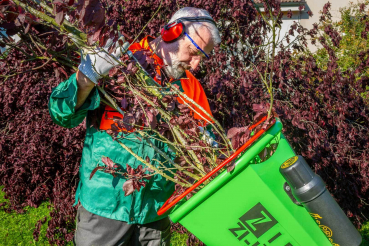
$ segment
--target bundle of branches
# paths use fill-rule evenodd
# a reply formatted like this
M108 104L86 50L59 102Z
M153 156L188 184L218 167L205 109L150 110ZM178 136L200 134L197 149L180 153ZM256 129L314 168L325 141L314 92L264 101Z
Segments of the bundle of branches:
M103 46L109 38L117 41L119 32L129 39L137 40L148 34L155 35L172 15L174 9L190 6L207 9L221 30L223 42L221 46L215 49L215 55L195 72L195 76L201 80L209 99L215 120L208 116L198 122L191 117L194 110L203 113L202 109L183 94L172 84L166 83L158 85L153 78L149 53L137 54L133 57L123 57L119 66L100 82L99 89L104 103L111 106L126 116L122 119L116 118L110 135L115 138L121 137L121 132L135 128L136 136L149 142L154 137L170 145L174 153L180 153L176 159L156 150L167 162L155 167L149 165L153 160L137 157L150 169L140 168L133 170L128 167L124 173L107 157L102 160L105 165L95 170L125 176L130 180L124 187L128 193L144 185L146 179L156 172L175 182L184 189L200 178L216 165L216 156L222 153L227 156L248 138L248 125L273 107L280 114L284 125L284 133L296 151L304 156L315 170L327 182L328 187L349 216L353 216L358 225L367 218L368 176L368 108L361 95L367 82L360 72L365 69L367 49L362 55L363 62L351 71L341 72L332 45L339 45L339 32L323 22L329 19L329 6L325 6L322 22L311 30L306 30L297 24L293 24L286 38L279 35L283 16L278 1L262 1L256 4L252 0L228 1L147 1L71 1L57 0L52 3L48 1L15 1L0 0L1 26L9 36L17 33L21 39L17 44L9 37L3 37L0 44L10 47L1 58L0 123L1 130L0 145L1 167L0 180L11 201L11 208L20 210L26 205L36 206L49 197L55 208L49 223L48 237L52 243L62 244L73 236L73 224L75 210L72 206L84 133L83 126L72 129L62 129L52 123L47 111L47 100L53 87L76 71L80 59L77 51L81 48L93 53L97 45ZM317 58L306 50L306 39L311 34L329 53L328 66L318 66ZM207 137L197 126L206 123L212 125L219 148L213 147ZM227 137L232 137L231 144Z
M107 105L121 112L123 117L114 117L115 122L107 132L125 149L151 170L152 175L146 175L146 179L155 174L160 174L165 178L178 184L181 188L190 187L193 182L199 180L210 170L215 167L218 154L229 155L233 149L220 124L199 105L178 89L174 83L165 83L159 84L150 76L155 74L154 63L149 50L141 53L135 53L132 60L128 59L128 63L117 67L110 72L109 83L98 88L106 98L101 100ZM121 132L129 132L134 130L136 136L139 140L144 139L166 161L163 163L159 162L159 167L154 166L148 158L145 159L137 155L118 139L125 136ZM138 182L141 178L133 177L142 174L143 169L139 167L140 172L133 172L123 187L127 195L131 194L133 185L138 190L146 182ZM211 125L213 129L221 138L216 148L211 138L201 126L205 123ZM171 151L177 155L175 159L153 144L153 139L170 145ZM122 170L114 170L114 164L110 162L108 171L105 167L98 167L94 170L102 169L113 174L124 174ZM193 113L207 115L201 120L193 119ZM108 158L106 161L111 162ZM163 171L170 173L169 175Z

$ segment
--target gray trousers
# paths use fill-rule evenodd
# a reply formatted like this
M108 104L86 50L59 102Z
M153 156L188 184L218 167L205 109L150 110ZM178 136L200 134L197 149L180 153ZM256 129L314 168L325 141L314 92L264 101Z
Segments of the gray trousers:
M91 213L80 205L77 211L77 216L76 231L73 240L74 245L81 246L150 246L170 246L170 239L171 235L170 230L170 222L168 218L142 225L138 224L127 224L126 222L110 219Z

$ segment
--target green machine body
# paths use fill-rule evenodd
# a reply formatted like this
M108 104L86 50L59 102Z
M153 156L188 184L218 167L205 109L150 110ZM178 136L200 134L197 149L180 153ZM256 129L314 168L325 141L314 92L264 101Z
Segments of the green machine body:
M311 216L308 210L291 195L291 190L286 190L287 185L286 180L280 172L280 166L287 160L296 155L281 132L282 124L278 120L265 134L237 159L234 170L230 172L224 171L188 200L176 206L169 215L170 219L181 224L208 246L229 246L233 245L270 246L325 246L334 245L330 237L323 232L317 223L316 219ZM257 162L255 157L269 144L278 144L275 153L267 160L263 162Z

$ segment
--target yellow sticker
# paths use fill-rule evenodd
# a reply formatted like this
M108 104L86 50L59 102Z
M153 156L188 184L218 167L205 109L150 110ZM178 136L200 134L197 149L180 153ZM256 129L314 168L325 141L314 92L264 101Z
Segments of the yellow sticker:
M315 219L322 219L322 217L318 214L314 213L310 213L309 211L310 216L314 218Z
M290 158L282 164L281 167L283 169L287 168L294 164L298 159L298 156L295 156Z
M321 225L321 223L319 219L323 219L320 215L315 213L310 213L309 211L310 216L315 219L316 223L320 226L319 227L327 237L330 242L332 246L341 246L338 244L334 243L332 238L331 238L333 235L333 231L329 227L325 225Z
M319 226L320 228L328 238L332 237L333 236L333 232L332 231L329 227L324 225L321 225Z

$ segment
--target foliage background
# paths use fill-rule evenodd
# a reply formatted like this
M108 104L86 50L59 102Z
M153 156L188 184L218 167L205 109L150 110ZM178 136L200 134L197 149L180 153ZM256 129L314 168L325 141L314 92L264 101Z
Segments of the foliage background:
M291 41L296 38L296 42L287 47L280 42L274 59L271 52L264 44L272 27L260 16L250 0L219 1L187 0L145 1L118 1L102 0L106 13L106 25L97 31L90 28L87 24L93 21L93 12L89 12L84 22L78 22L77 10L74 21L100 38L111 35L111 31L118 28L128 36L141 38L149 34L155 36L163 25L168 21L174 10L184 6L193 6L207 9L217 22L223 38L222 45L213 52L211 60L207 61L194 73L200 79L209 99L214 116L227 128L247 126L253 119L253 105L268 102L270 98L263 85L261 73L272 80L275 95L274 106L284 125L284 133L295 150L306 158L310 165L326 182L329 190L347 214L358 227L368 219L369 165L368 105L364 101L365 90L369 80L366 74L369 63L369 51L366 44L368 28L367 3L352 6L353 15L364 16L349 24L352 19L344 16L341 24L334 24L330 22L329 4L324 7L320 21L311 31L297 25L292 26L288 36ZM75 210L72 206L78 178L78 170L84 135L84 124L72 129L64 129L53 124L48 113L47 104L52 88L72 74L79 62L76 49L63 32L25 14L21 20L16 16L8 15L0 21L0 26L7 29L8 35L19 31L22 41L11 48L8 55L0 60L0 159L0 182L9 201L8 205L2 204L5 210L22 212L26 206L39 207L45 199L50 201L54 209L48 222L47 236L51 243L62 245L73 237ZM274 1L264 2L265 10L273 6L274 10L266 17L280 23L279 3ZM309 38L321 47L317 54L311 54L304 48ZM363 38L357 46L358 39L345 39L340 33L355 30L355 35ZM140 35L141 29L160 6L160 13L147 26ZM71 0L72 4L59 11L75 11L76 7ZM36 8L46 12L41 6L27 1ZM1 0L0 6L9 5L9 1ZM13 12L25 13L21 10L14 8ZM35 238L40 233L36 227Z

